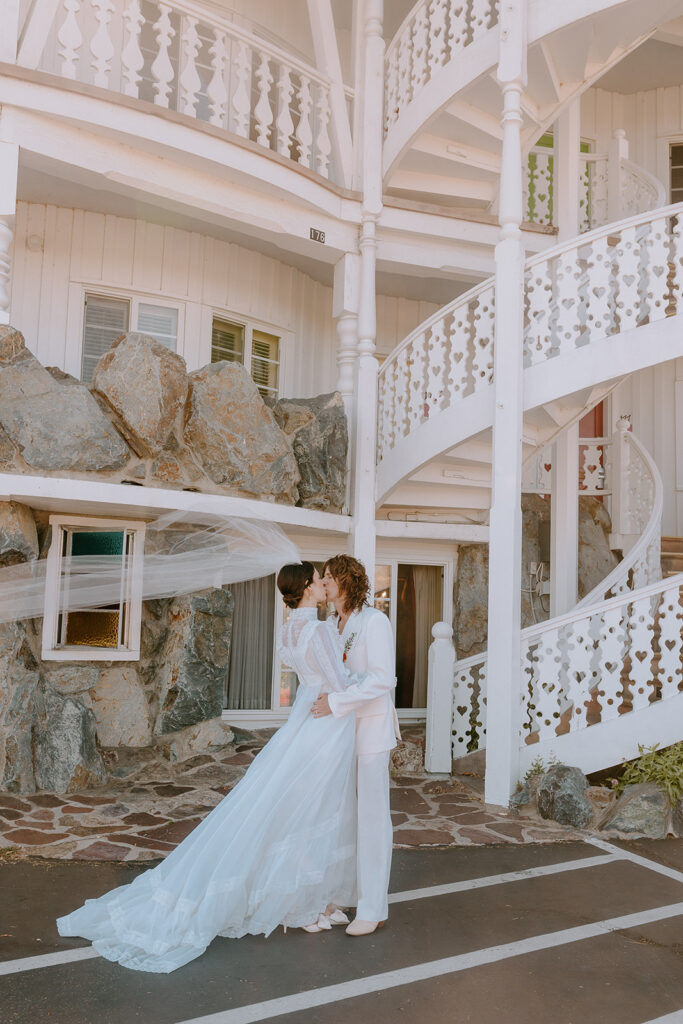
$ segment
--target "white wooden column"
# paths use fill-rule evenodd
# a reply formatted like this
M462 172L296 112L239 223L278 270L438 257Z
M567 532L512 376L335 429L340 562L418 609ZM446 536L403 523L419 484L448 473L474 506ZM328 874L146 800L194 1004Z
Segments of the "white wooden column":
M498 78L503 94L503 135L499 206L500 240L496 247L493 451L489 559L487 700L487 753L485 800L491 805L506 806L518 780L519 760L520 685L521 507L523 289L524 252L520 228L523 212L521 126L522 122L521 100L526 78L526 0L502 0L500 8L500 41Z
M577 97L558 118L555 139L554 163L555 173L554 198L559 242L574 238L579 232L580 166L580 101Z
M556 440L552 462L550 590L550 616L555 617L571 611L577 604L578 553L578 511L579 429L577 423L563 431Z
M356 404L355 452L353 489L353 552L365 565L372 587L374 579L375 547L375 495L377 428L377 394L378 362L375 355L376 329L376 224L382 209L382 135L383 111L384 43L382 32L383 0L366 0L363 90L364 113L363 128L363 202L360 238L360 271L358 365Z
M19 146L12 143L0 142L0 324L10 324L10 301L11 249L14 232L16 205Z
M337 364L338 368L337 389L341 394L345 410L349 436L346 509L350 509L352 492L351 481L352 470L355 464L355 454L356 404L355 400L358 350L358 325L360 270L360 257L358 253L346 253L335 266L333 290L333 316L336 321L337 335Z

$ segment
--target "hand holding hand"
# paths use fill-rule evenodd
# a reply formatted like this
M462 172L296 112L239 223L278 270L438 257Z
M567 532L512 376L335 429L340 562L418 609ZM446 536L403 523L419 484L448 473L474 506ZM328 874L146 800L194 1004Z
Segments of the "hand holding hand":
M332 713L330 708L328 694L321 694L312 705L312 715L317 718L328 716Z

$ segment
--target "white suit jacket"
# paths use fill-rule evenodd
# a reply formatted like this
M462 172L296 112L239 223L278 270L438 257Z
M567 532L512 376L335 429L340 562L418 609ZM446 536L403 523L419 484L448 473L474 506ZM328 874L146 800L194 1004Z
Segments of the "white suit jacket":
M329 694L329 702L333 716L340 717L352 713L356 714L356 754L378 753L393 749L400 738L397 715L392 699L392 691L396 685L394 639L390 621L383 613L373 608L366 607L351 614L340 636L335 619L330 621L330 627L337 638L341 649L346 651L345 667L351 675L362 677L342 691Z

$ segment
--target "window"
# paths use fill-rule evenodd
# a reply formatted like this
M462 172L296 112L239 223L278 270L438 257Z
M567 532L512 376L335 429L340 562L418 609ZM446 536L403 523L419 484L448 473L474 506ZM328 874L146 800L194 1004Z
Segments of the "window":
M142 589L142 564L145 528L143 523L114 520L69 518L51 515L52 539L47 562L42 651L43 660L135 660L139 659ZM79 584L82 593L83 573L92 572L92 563L80 560L86 558L97 559L103 556L108 557L107 574L109 580L114 573L114 585L99 606L91 607L85 602L79 607Z
M257 329L248 324L240 324L214 316L212 321L211 362L226 361L240 363L251 368L251 376L263 397L273 396L277 398L279 385L280 339L276 336Z
M670 200L671 204L677 203L683 201L683 144L675 144L670 146L670 164L671 168L670 187L671 195Z
M131 329L150 335L173 351L177 350L179 311L177 306L145 302L135 298L122 298L86 293L85 303L81 379L90 384L98 361L120 335Z
M396 665L397 681L395 702L398 709L427 708L428 649L432 641L432 625L442 619L444 569L443 565L417 565L396 562L375 567L374 606L386 614L391 620L396 640Z

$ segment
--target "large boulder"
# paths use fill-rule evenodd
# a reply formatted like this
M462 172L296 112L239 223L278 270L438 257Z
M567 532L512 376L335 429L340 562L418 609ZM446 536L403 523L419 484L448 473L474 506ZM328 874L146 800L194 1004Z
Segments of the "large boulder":
M566 825L582 828L588 824L592 816L592 806L584 794L589 785L588 781L579 768L560 764L552 766L541 778L537 790L537 803L539 812L544 819L550 819Z
M578 560L578 598L582 598L605 579L620 561L609 546L609 535L611 531L611 520L604 503L596 497L583 495L579 499L579 537Z
M0 567L8 566L36 559L39 554L39 545L35 522L29 508L21 503L11 502L0 502Z
M601 824L601 829L644 836L651 838L664 838L669 830L671 807L667 793L654 783L642 783L626 786L610 813L606 815Z
M346 416L341 395L337 391L310 399L281 399L272 406L277 423L290 439L301 477L299 485L300 506L322 510L340 511L345 503L348 444L348 433Z
M96 744L96 723L93 711L71 695L67 696L47 689L44 696L44 710L34 730L34 759L35 777L38 788L58 792L75 792L104 783L108 775Z
M98 743L102 747L144 747L152 741L152 730L148 702L134 666L130 664L114 665L102 671L89 692L95 717Z
M33 736L38 717L43 710L43 697L38 662L33 651L27 625L19 622L0 624L0 789L20 793L30 793L36 790L34 770Z
M178 597L171 603L169 632L157 663L159 667L156 683L159 690L160 708L154 730L157 735L174 732L208 719L220 717L222 711L225 680L229 667L234 601L229 591L213 589L196 594Z
M84 385L55 379L24 346L19 332L0 337L0 424L30 467L41 470L86 472L118 469L125 464L130 454L128 447L106 417L93 396Z
M183 761L195 755L219 752L233 743L235 737L232 727L220 718L214 718L164 736L158 740L156 745L164 758L172 762Z
M483 544L463 545L459 550L455 593L454 636L458 658L465 658L486 650L488 606L488 544Z
M296 503L299 473L295 457L284 433L278 426L271 410L266 407L255 384L242 365L218 361L190 374L190 394L184 438L206 473L215 484L231 487L255 496Z
M112 410L123 434L137 454L142 457L154 457L170 444L178 443L182 427L178 420L187 400L188 384L185 361L151 336L132 332L120 336L98 362L93 375L92 388Z

